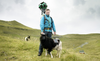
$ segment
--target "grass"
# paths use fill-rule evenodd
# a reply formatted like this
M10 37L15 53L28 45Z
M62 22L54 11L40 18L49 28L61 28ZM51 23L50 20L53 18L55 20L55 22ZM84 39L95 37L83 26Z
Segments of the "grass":
M58 58L56 55L57 52L55 50L52 52L54 57L52 60L49 55L46 58L45 53L44 51L41 57L37 56L38 52L39 44L40 30L36 29L33 29L23 25L20 23L16 21L6 21L0 20L0 61L100 61L100 34L88 34L84 35L78 34L72 34L64 35L59 39L62 41L63 45L62 54L61 53L61 58ZM24 38L29 35L31 35L31 40L27 42L28 41L24 41ZM88 44L83 46L81 49L81 47L77 47L84 43L87 42L88 42ZM86 54L80 54L79 52L80 50L84 50Z

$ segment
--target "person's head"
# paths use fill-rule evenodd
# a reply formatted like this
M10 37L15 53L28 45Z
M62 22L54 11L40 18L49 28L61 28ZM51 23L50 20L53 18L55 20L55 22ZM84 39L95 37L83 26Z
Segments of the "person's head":
M46 15L50 15L50 9L46 9L45 12Z

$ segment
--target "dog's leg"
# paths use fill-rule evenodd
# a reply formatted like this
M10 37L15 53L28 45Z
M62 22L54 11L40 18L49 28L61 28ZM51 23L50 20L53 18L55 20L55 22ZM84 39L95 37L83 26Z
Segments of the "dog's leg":
M53 57L53 56L51 52L50 53L52 59Z
M56 56L60 55L59 56L60 59L61 50L57 50L57 55Z
M61 47L59 49L59 59L61 54L62 48L62 44Z
M57 50L57 55L55 56L58 56L59 52L59 50Z
M57 51L58 51L57 54L59 54L59 58L60 58L62 47L62 42L60 42L59 47Z
M59 50L59 57L60 59L61 50Z
M47 56L47 49L45 49L45 56Z

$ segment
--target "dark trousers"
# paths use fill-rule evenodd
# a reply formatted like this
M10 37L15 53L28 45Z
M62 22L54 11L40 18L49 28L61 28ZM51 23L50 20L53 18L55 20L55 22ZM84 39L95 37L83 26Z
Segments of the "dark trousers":
M47 35L46 36L51 38L52 34L52 32L45 32L47 31L43 32ZM39 48L39 53L42 53L43 52L43 48L41 44L41 42Z

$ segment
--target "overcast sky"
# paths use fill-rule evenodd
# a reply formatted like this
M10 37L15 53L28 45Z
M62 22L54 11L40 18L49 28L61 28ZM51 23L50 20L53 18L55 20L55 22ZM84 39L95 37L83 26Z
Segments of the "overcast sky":
M40 22L41 16L41 12L38 7L39 3L41 3L43 1L47 3L48 7L51 11L51 14L50 14L53 19L55 23L57 34L63 35L66 34L79 34L96 33L100 33L100 0L0 0L0 20L4 20L8 21L15 20L29 27L37 29L40 29Z

